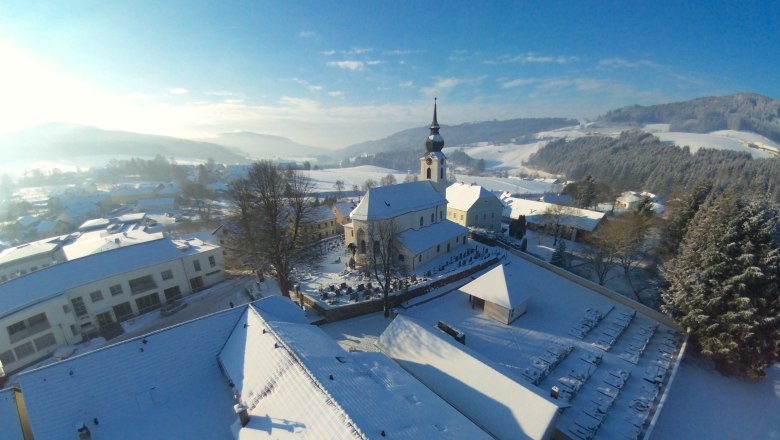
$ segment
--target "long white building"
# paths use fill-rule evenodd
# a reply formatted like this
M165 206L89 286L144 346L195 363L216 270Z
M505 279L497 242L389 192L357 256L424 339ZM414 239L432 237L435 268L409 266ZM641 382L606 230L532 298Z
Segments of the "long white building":
M123 246L57 264L0 284L0 361L7 372L12 372L50 355L59 347L80 342L86 338L111 330L116 331L118 323L158 308L163 304L213 284L224 279L224 264L221 248L198 240L175 240L164 237L129 246Z

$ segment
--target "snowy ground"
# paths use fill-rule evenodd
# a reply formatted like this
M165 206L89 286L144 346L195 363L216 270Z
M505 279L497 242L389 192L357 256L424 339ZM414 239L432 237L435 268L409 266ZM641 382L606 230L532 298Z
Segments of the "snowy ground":
M775 365L768 370L767 378L755 382L742 379L728 378L703 367L688 355L681 365L674 385L652 435L652 439L708 439L712 440L743 439L780 439L780 363Z
M484 159L489 170L496 170L521 171L527 173L537 172L539 171L524 167L523 162L528 160L530 156L548 143L547 139L527 144L516 144L512 143L498 144L483 142L478 143L472 146L462 146L452 148L459 149L475 159ZM539 172L543 176L548 173Z

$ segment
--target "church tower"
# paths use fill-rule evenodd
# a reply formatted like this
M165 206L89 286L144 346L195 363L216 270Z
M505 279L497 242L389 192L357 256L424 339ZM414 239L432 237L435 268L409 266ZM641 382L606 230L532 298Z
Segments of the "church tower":
M437 104L435 98L433 118L430 128L430 132L426 142L426 153L420 158L421 168L419 180L424 180L431 181L436 189L442 194L446 194L447 183L446 162L446 157L441 151L444 146L444 142L443 138L439 132L440 128L437 119Z

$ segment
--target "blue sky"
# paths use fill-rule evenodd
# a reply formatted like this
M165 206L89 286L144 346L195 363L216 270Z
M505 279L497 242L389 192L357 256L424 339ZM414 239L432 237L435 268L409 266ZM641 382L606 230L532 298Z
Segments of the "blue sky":
M613 108L634 104L652 104L749 90L780 99L780 2L768 1L675 1L544 1L540 2L316 1L124 1L43 2L7 1L0 3L0 60L0 134L48 121L82 123L108 128L199 138L238 130L280 135L311 145L334 147L385 136L399 129L425 125L429 121L433 96L440 98L440 123L449 124L483 120L549 116L592 117Z

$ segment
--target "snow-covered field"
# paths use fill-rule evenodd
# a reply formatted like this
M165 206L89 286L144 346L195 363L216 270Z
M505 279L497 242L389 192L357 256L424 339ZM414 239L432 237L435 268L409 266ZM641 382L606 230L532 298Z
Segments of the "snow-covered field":
M528 173L538 172L541 176L547 176L549 174L528 168L522 165L531 155L548 143L547 139L535 142L526 144L516 144L512 143L504 144L497 144L482 142L472 146L457 147L452 149L459 149L475 159L484 159L489 170L497 170L520 171Z

